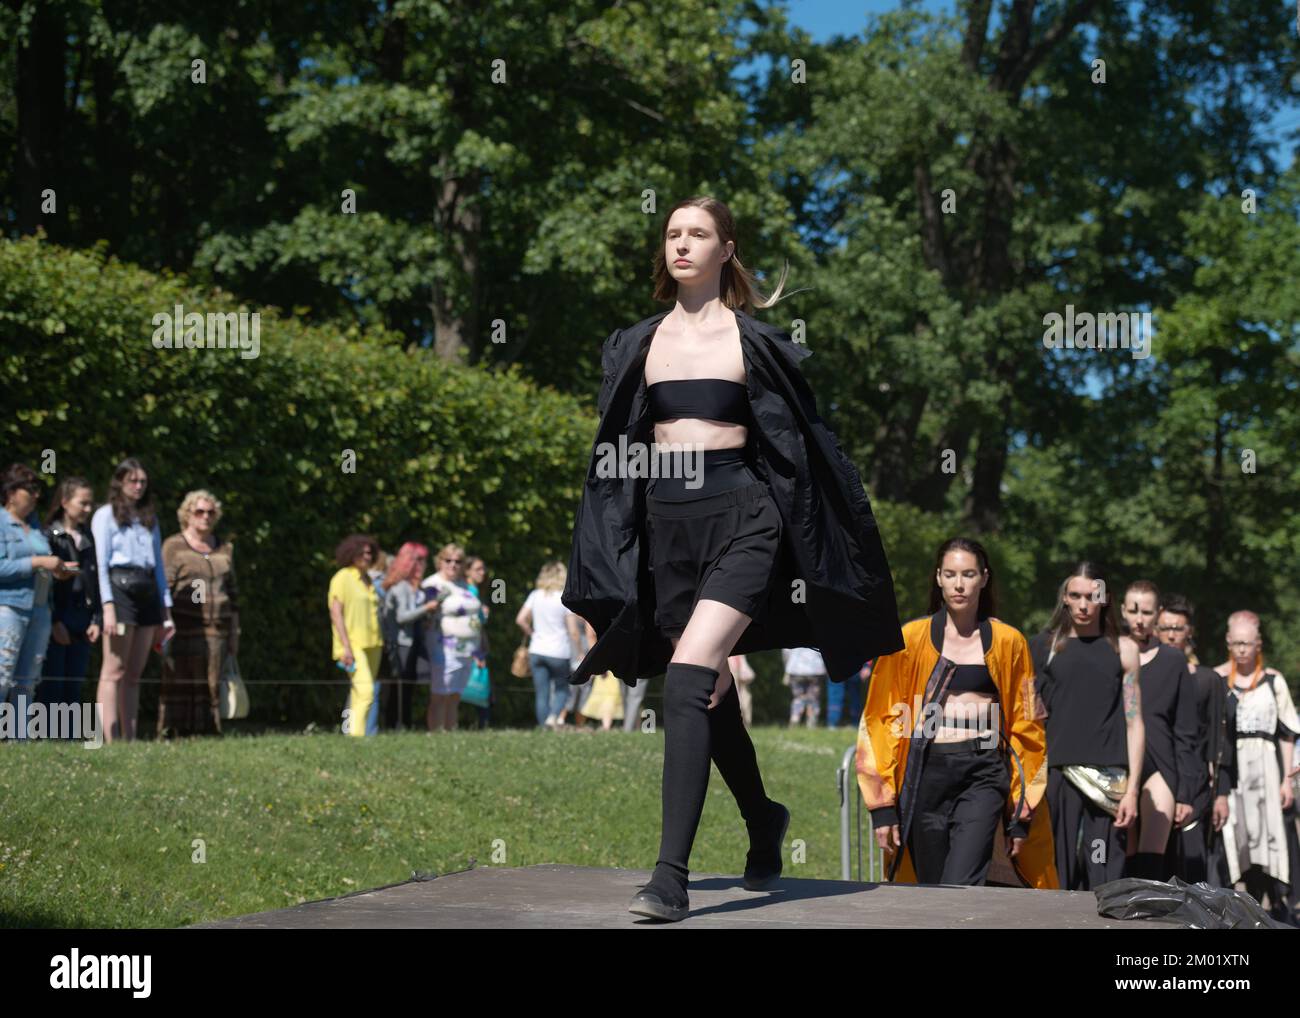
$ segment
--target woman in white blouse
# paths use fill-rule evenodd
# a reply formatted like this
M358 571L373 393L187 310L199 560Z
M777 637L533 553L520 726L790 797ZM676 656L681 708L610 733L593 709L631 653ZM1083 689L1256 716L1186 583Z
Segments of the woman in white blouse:
M171 634L175 627L171 617L172 597L167 585L161 547L161 534L145 469L138 459L128 458L116 466L110 486L109 501L95 512L92 522L103 616L103 654L96 702L101 712L105 743L119 736L128 741L136 738L141 675L161 624Z
M539 572L535 589L529 594L515 621L529 638L529 661L535 689L535 712L538 726L555 730L562 724L561 718L569 699L568 680L571 674L570 662L574 649L581 645L578 617L562 604L561 596L567 577L567 569L561 561L553 560L545 564Z

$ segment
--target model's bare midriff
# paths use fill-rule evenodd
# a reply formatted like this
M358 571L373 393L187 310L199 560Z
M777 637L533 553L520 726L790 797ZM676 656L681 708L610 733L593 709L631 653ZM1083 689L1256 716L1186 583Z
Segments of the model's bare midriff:
M717 331L702 334L697 331L683 333L666 317L656 328L647 355L644 371L647 386L664 381L688 379L715 378L743 384L747 382L738 323L733 312ZM707 450L744 447L747 440L747 428L743 425L697 418L679 418L660 422L654 425L654 441L660 444L691 444L691 448Z

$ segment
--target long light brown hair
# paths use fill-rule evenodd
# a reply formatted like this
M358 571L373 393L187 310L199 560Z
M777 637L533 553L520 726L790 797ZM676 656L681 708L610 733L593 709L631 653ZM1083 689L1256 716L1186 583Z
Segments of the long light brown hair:
M731 255L722 265L719 287L720 300L730 309L764 308L774 306L781 298L788 274L788 261L784 266L775 288L768 297L760 297L756 277L742 264L733 214L724 203L710 196L695 196L680 201L670 209L663 222L658 247L653 262L654 300L662 302L675 302L677 298L677 282L669 271L664 253L667 231L673 215L679 209L689 207L701 208L710 215L716 226L721 247L729 241L735 245Z

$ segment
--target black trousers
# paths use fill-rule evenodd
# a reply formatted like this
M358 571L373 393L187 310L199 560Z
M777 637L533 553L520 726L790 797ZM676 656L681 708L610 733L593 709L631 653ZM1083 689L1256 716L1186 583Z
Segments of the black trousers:
M1207 881L1209 873L1207 835L1213 834L1211 812L1207 810L1197 818L1196 825L1190 829L1182 828L1171 831L1165 862L1166 870L1188 883Z
M907 845L919 883L938 884L984 885L991 862L994 844L1011 786L1007 762L997 745L984 747L978 738L956 743L928 743Z
M1112 815L1093 804L1066 779L1058 767L1049 767L1047 797L1052 821L1056 863L1062 890L1090 890L1122 876L1125 863L1126 831L1114 827Z

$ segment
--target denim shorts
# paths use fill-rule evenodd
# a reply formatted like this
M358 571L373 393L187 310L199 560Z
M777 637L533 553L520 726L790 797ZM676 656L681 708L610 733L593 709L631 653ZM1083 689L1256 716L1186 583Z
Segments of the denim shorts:
M655 625L668 636L680 636L700 598L726 603L761 625L780 548L783 524L767 485L761 481L697 499L681 501L647 497L646 530L650 568L655 590Z

